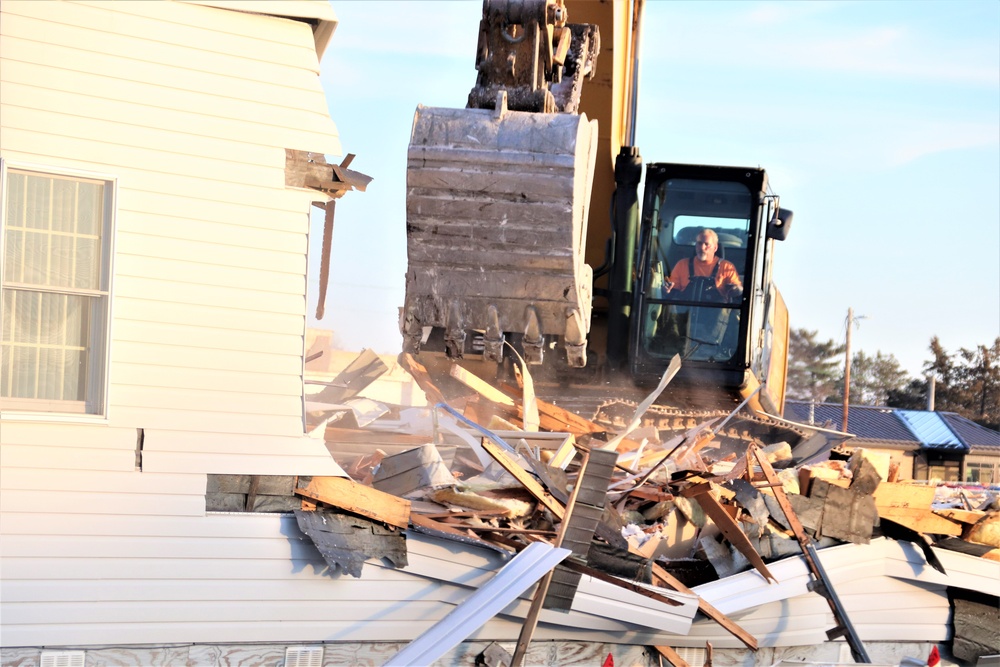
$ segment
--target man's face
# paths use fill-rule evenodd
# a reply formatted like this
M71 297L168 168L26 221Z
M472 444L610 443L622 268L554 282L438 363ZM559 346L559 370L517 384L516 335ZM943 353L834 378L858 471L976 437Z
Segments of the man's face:
M695 250L697 258L701 261L710 261L714 258L717 247L717 242L710 236L701 233L696 239Z

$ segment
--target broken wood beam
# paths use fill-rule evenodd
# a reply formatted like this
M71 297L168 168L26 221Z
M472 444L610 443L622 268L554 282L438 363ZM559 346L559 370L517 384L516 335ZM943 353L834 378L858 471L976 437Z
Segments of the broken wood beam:
M731 544L739 550L766 580L778 583L777 579L770 573L763 561L745 534L723 507L711 494L711 483L703 482L689 487L682 492L682 496L695 499L706 513L710 516L716 525Z
M536 402L540 418L540 427L553 431L570 433L577 436L589 434L606 432L607 428L560 407L537 398ZM505 394L515 399L519 397L520 392L515 388L504 383L500 388ZM519 416L523 418L523 408L518 401L517 408Z
M535 629L554 574L554 569L546 573L537 584L531 604L523 625L511 660L510 667L520 667L526 654ZM586 470L589 459L589 453L585 453L581 465L581 476L574 488L567 503L562 522L553 543L556 548L560 547L569 530L575 504L583 486L580 482Z
M305 482L305 486L294 489L297 495L403 529L409 526L411 515L411 505L409 501L341 477L300 477L299 484Z
M756 638L700 596L698 596L698 602L699 610L709 618L713 620L753 651L758 650L758 643ZM694 595L698 595L660 565L654 562L652 566L653 582L663 587L668 587L679 592Z
M249 487L246 499L245 511L249 512L253 511L260 482L260 475L251 475Z
M506 470L520 482L531 495L554 514L558 519L563 519L565 514L565 508L555 497L550 494L525 470L505 451L499 445L485 438L482 442L483 448Z
M430 404L444 403L446 400L440 388L436 385L426 367L421 364L409 353L399 353L397 360L402 368L408 372L414 379L417 384L425 393Z
M667 646L655 645L653 648L665 658L675 667L691 667L672 647Z
M792 508L782 485L775 485L773 489L773 494L786 518L786 522L792 530L801 547L806 564L821 587L816 590L827 602L839 626L827 632L831 640L836 636L844 635L856 663L872 663L863 643L850 621L842 604L822 566L812 541L806 533ZM748 464L751 455L755 458L766 480L776 484L779 480L768 460L755 445L750 445L747 451ZM753 468L748 465L749 482L753 483Z

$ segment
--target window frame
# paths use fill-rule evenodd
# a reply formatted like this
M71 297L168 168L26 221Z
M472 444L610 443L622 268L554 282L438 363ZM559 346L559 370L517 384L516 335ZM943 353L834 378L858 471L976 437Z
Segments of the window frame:
M90 320L88 355L100 357L92 364L85 380L84 400L80 401L0 397L0 415L3 419L14 418L52 418L62 420L107 421L109 408L110 358L112 324L115 241L117 232L118 176L108 173L0 158L0 295L8 288L50 294L69 294L101 299L102 305ZM43 177L51 176L72 179L104 182L105 186L100 246L101 252L99 289L73 288L49 288L19 285L8 287L4 280L6 251L8 190L10 182L9 174L10 170L36 174ZM0 308L0 321L4 315Z

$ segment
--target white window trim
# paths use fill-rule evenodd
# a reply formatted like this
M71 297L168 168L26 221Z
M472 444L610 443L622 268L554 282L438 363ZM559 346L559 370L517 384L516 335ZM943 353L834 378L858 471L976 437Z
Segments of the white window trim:
M110 184L108 222L108 232L102 240L107 259L100 269L107 272L107 306L105 314L105 334L103 348L103 368L100 374L102 389L99 401L99 411L94 413L14 410L0 409L0 421L43 421L73 423L109 423L110 397L111 342L113 338L113 326L115 261L118 214L117 199L119 184L117 175L74 168L0 158L0 221L5 219L9 169L32 171L45 174L105 181ZM6 231L4 226L0 224L0 282L2 282Z

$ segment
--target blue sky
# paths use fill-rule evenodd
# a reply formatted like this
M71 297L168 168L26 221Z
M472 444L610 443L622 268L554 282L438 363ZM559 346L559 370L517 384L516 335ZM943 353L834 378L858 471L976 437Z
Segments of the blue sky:
M774 275L789 307L792 326L818 330L820 337L842 341L848 307L864 318L852 336L854 348L894 354L911 374L919 372L934 334L949 351L991 343L1000 333L1000 3L993 0L898 2L692 2L649 0L642 47L637 143L645 160L765 167L783 206L796 212L790 238L779 248ZM323 328L333 329L343 348L398 352L397 307L402 304L405 268L405 152L416 105L462 107L475 78L474 53L482 3L477 0L332 1L340 23L322 64L323 85L346 152L358 154L352 167L375 178L366 193L351 193L338 203L330 290Z

